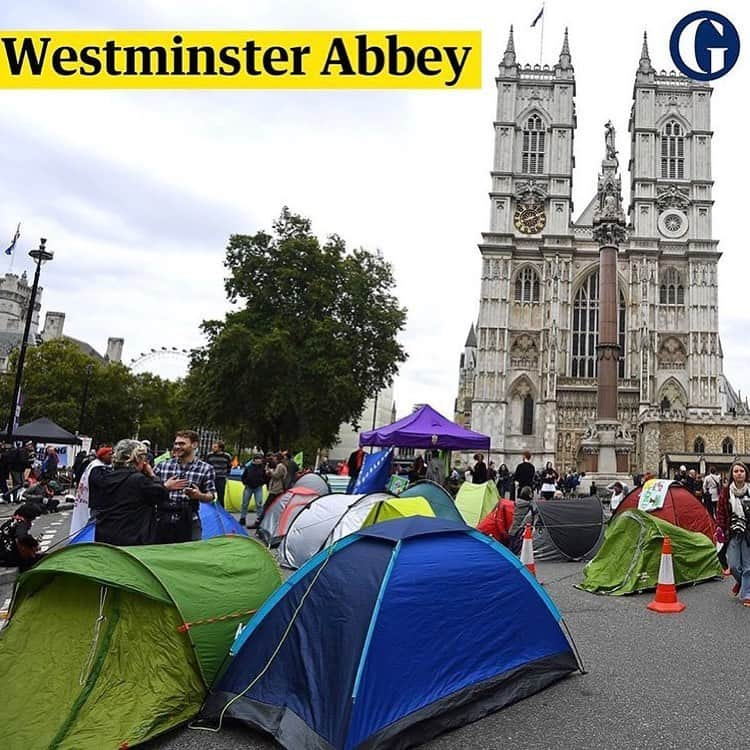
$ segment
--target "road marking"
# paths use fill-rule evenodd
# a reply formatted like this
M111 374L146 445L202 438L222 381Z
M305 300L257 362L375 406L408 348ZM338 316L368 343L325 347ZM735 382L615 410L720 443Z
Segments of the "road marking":
M38 540L40 545L40 552L46 552L57 533L50 531L45 531L39 536Z
M9 609L11 601L11 598L6 598L3 604L0 608L0 631L4 627L7 622L9 614Z

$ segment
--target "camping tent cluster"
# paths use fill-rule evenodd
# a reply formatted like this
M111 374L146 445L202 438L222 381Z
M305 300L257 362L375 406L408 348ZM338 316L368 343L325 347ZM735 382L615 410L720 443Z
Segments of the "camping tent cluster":
M303 496L289 502L280 516L277 527L268 531L272 539L279 539L279 558L282 565L293 569L302 566L317 553L347 535L372 524L398 517L419 516L448 519L461 522L461 517L447 491L435 483L424 481L411 486L397 497L389 492L377 492L353 495L331 493L317 496Z
M0 636L0 681L15 688L5 693L0 713L7 748L78 750L134 746L196 716L211 683L215 688L204 705L203 718L212 721L231 715L276 736L285 747L370 748L402 747L477 718L540 690L579 667L555 606L513 554L456 518L440 487L423 482L404 498L343 496L354 502L328 532L332 540L283 585L276 562L261 544L237 533L184 544L121 548L95 543L77 543L51 554L19 579L8 626ZM67 647L56 651L54 670L46 668L50 630L65 633ZM40 701L47 708L36 722L13 721ZM220 529L225 511L207 506L203 522L215 513ZM355 516L360 529L351 535L344 528ZM14 675L19 662L27 665L22 682ZM404 689L393 692L394 679Z
M314 557L269 599L231 648L232 659L210 693L201 716L212 723L231 717L272 734L285 748L367 749L409 747L448 729L476 719L539 690L574 671L578 665L571 646L560 625L560 614L546 594L515 557L500 545L462 523L442 519L414 517L382 522L339 540ZM449 564L459 558L462 565Z
M713 538L715 525L709 514L695 496L677 482L672 482L666 491L662 507L647 512L637 509L642 490L639 486L629 494L618 507L611 521L603 544L596 555L584 569L584 578L578 588L595 593L614 595L630 594L654 588L658 582L663 540L668 536L671 542L675 585L705 581L721 575L722 569L717 556Z
M615 595L622 595L655 588L658 581L663 541L667 535L671 542L675 585L699 582L721 576L722 570L716 552L716 547L704 534L687 530L663 520L654 514L633 509L618 513L616 522L611 525L603 545L596 556L584 569L584 576L580 588L591 592Z
M461 510L441 486L423 481L400 493L332 494L325 480L309 474L268 508L261 530L268 544L279 544L282 559L297 570L283 586L278 565L266 547L249 538L225 510L214 504L200 504L205 539L183 544L119 548L92 542L92 527L86 527L70 545L49 555L19 579L6 629L0 635L0 682L8 686L0 711L4 742L9 749L97 750L102 747L132 747L194 717L200 708L203 721L218 722L229 716L274 735L284 747L359 750L410 746L537 692L580 667L573 644L563 630L559 611L518 559L504 547L470 526L498 500L488 486ZM65 633L67 647L56 651L54 669L46 668L50 631ZM14 720L40 702L46 709L34 723ZM421 431L437 429L436 417L425 412ZM24 680L17 680L18 663L25 663ZM451 439L486 440L472 433Z
M655 517L690 531L705 534L712 542L715 529L715 525L709 513L691 492L678 482L672 482L666 492L664 502L662 507L649 512ZM641 486L637 487L626 496L616 510L616 514L620 514L627 510L637 509L642 490Z

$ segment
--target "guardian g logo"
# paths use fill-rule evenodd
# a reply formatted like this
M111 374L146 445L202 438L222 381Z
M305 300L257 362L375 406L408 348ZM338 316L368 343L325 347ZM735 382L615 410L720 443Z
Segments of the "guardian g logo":
M670 38L670 52L673 62L682 73L692 79L700 81L709 81L717 79L729 72L737 61L740 49L739 35L735 27L724 15L711 11L696 11L682 18L675 27Z

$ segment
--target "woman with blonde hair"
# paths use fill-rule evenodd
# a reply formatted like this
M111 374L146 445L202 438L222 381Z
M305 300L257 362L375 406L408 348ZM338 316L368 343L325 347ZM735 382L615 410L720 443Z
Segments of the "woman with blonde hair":
M717 507L717 522L727 539L726 554L730 570L736 581L732 589L732 595L738 595L744 606L750 607L750 489L748 483L748 469L742 461L735 461L730 468L730 484L723 488L719 497Z

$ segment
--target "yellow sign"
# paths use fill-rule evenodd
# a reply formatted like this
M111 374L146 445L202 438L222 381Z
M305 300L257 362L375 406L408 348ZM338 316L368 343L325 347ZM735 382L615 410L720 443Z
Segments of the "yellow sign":
M37 31L0 31L0 88L11 89L434 89L449 90L481 88L481 33L477 31L137 31L131 30Z

